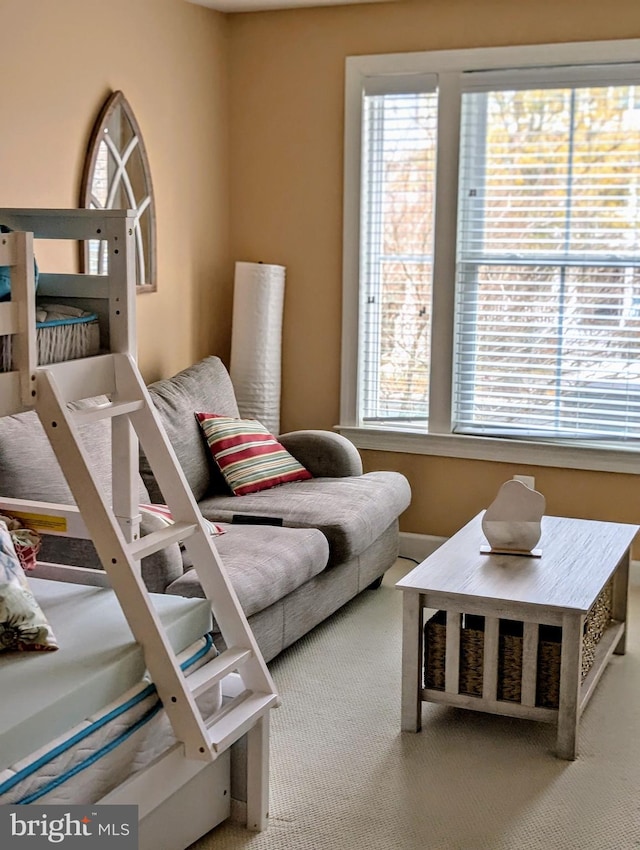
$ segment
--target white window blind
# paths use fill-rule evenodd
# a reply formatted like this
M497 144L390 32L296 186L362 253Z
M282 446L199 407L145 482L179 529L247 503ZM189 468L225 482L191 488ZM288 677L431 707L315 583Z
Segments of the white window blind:
M398 422L409 426L418 421L424 429L428 411L434 196L437 102L435 91L414 91L425 83L416 79L412 88L403 87L402 81L391 80L392 93L368 93L364 95L361 209L359 396L361 422Z
M583 85L576 83L554 87L547 80L543 88L523 85L463 93L459 185L453 402L454 430L460 433L593 439L640 439L640 84Z

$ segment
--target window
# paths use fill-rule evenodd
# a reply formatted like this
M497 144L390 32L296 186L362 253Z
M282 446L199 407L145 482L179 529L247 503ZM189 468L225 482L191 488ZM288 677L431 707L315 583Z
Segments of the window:
M345 189L345 288L342 423L345 431L375 429L382 439L359 444L385 448L384 433L454 438L459 435L454 455L476 456L469 437L489 438L493 458L512 440L548 445L624 447L627 454L640 446L640 66L628 61L639 45L626 44L572 45L356 58L348 60Z
M457 432L600 438L611 435L624 438L640 436L640 320L623 307L640 284L640 133L628 130L626 112L635 86L619 84L604 86L579 85L538 89L533 82L519 90L511 88L462 94L457 280L458 305L455 328L454 422Z
M433 235L434 177L435 171L437 96L434 91L412 94L371 95L365 98L364 113L363 185L362 280L362 414L364 422L401 422L426 421L428 409Z

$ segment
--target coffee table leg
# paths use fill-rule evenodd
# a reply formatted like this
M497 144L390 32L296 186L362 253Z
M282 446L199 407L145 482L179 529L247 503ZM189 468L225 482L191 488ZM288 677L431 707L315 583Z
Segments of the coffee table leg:
M612 618L620 622L627 622L628 589L631 552L629 548L621 561L614 575L613 584ZM614 654L620 655L624 655L626 651L626 626L625 630L614 650Z
M418 732L421 728L421 707L422 701L421 694L422 672L422 607L419 593L404 591L403 596L402 668L401 721L401 729L405 731Z
M558 722L557 745L557 753L559 757L573 761L577 756L577 745L581 675L582 632L583 616L567 614L563 618Z

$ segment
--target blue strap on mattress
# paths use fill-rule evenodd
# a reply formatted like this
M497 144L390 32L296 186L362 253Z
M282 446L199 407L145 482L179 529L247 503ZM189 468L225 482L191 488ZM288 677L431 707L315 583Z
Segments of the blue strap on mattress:
M103 747L97 750L89 757L64 773L51 780L44 786L31 794L19 799L15 804L28 804L34 802L66 781L90 766L118 746L154 717L163 707L159 700L142 718ZM95 731L96 727L92 726L89 731Z
M20 782L91 734L156 692L156 687L152 682L131 698L87 727L81 730L0 784L0 796ZM44 786L31 794L19 800L14 804L27 804L33 802L78 773L90 766L106 754L114 749L154 717L162 708L162 703L159 698L156 703L134 724L83 761L51 780ZM200 649L180 665L182 670L186 670L207 654L213 646L213 640L210 634L204 636L205 643Z

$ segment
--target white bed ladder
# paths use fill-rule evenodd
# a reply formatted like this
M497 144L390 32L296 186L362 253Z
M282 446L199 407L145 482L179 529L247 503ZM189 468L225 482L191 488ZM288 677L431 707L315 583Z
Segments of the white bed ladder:
M259 766L262 784L267 780L262 754L268 743L268 713L279 701L276 689L214 544L133 358L127 354L110 354L36 368L32 375L36 410L47 433L94 545L136 640L143 647L146 663L178 740L183 743L187 759L212 760L248 731L254 730L253 767ZM140 559L181 540L192 560L227 649L187 678L182 672L141 577ZM139 440L175 520L174 525L140 538L137 481ZM113 508L95 481L77 424L109 418L112 422ZM232 672L239 674L245 689L208 722L201 715L195 699ZM109 404L75 410L68 403L104 394L111 398ZM248 827L259 829L261 801L255 801L253 815L247 800Z

